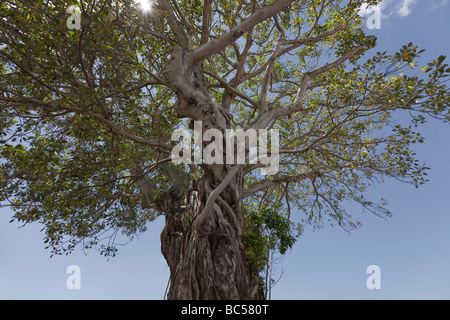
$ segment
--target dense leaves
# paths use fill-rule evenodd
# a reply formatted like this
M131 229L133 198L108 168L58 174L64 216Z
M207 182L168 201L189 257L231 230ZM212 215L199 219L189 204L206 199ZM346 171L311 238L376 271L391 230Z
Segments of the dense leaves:
M164 137L168 141L173 127L179 122L169 107L170 93L151 75L162 72L167 55L167 44L157 41L141 29L144 19L137 10L127 2L110 1L95 5L84 2L82 31L69 30L66 25L66 3L45 1L19 2L6 1L1 4L0 15L2 75L0 79L0 90L3 99L0 111L3 139L1 147L1 186L0 201L7 201L17 212L15 218L24 222L38 221L44 224L47 236L45 241L57 253L71 249L83 239L83 247L90 247L104 237L112 241L119 230L129 236L144 230L155 213L141 208L141 201L134 183L137 178L128 169L138 163L143 174L152 169L151 165L158 157L154 151L117 133L116 127L134 136L150 140ZM108 244L105 253L112 253ZM159 186L164 189L163 181Z
M242 241L245 247L244 251L247 261L255 273L261 272L267 264L269 259L270 252L276 250L283 256L288 249L292 248L302 231L301 225L293 223L286 217L271 209L263 209L259 211L253 210L248 213L244 222L246 226L246 230L242 235Z

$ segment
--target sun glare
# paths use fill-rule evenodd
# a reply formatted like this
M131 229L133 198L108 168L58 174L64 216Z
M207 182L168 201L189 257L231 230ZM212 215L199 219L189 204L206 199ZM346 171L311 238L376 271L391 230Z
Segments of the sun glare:
M148 12L152 10L152 1L150 0L137 0L137 2L140 6L141 10L145 11L143 12Z

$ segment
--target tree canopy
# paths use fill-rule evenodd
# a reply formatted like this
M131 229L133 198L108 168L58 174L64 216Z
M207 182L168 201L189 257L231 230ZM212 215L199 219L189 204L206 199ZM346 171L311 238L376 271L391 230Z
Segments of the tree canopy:
M424 184L427 167L416 158L411 145L425 141L416 128L432 117L448 122L450 98L446 82L450 70L443 56L421 67L417 62L423 51L412 43L405 44L395 53L375 52L376 38L366 33L358 10L364 2L374 5L381 1L301 0L263 0L241 1L219 0L160 0L152 2L151 10L144 13L134 1L111 0L51 1L4 0L0 5L0 200L7 203L15 212L14 219L26 224L37 220L44 225L46 245L56 254L70 252L78 245L87 249L99 245L106 256L116 253L115 238L119 232L131 238L146 229L147 223L167 210L167 194L181 199L186 190L209 169L205 164L173 165L169 155L175 143L170 138L175 129L188 127L191 120L203 120L206 113L213 115L218 126L247 130L267 128L279 130L280 144L279 172L274 175L262 176L257 172L262 164L247 164L243 170L243 188L240 197L245 213L270 207L290 218L294 211L306 223L318 225L327 220L348 230L360 225L345 209L345 200L355 201L379 216L390 215L384 200L373 202L364 196L366 189L386 178L395 178L417 186ZM68 29L69 5L78 5L81 13L81 29Z

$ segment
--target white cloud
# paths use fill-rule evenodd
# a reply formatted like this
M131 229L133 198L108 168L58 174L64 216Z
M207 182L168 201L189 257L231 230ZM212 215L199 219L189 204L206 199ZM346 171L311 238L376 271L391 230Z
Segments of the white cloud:
M372 13L372 11L368 5L364 3L364 5L363 3L359 9L359 15L363 17Z
M397 11L397 14L401 16L401 17L405 17L410 15L412 11L411 10L412 5L414 4L419 0L403 0L403 2L402 4Z
M388 6L395 0L383 0L383 1L379 3L376 7L380 8L381 17L384 18L388 18L392 13L387 10ZM359 9L359 15L362 17L368 16L373 14L374 10L364 2Z
M431 10L434 10L439 8L442 7L446 6L449 2L449 0L442 0L438 1L433 1L431 8Z
M381 12L381 18L385 19L389 18L394 15L402 17L407 17L412 13L414 5L420 1L418 0L382 0L377 6ZM433 0L428 2L430 5L430 10L434 10L445 6L449 4L450 0ZM365 4L360 7L359 12L360 16L364 17L373 14L373 10Z

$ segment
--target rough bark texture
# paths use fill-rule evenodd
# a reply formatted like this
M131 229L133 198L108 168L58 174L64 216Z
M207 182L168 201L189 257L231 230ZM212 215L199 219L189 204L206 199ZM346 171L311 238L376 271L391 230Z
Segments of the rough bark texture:
M166 221L165 227L161 235L161 249L170 269L170 287L167 299L252 299L256 293L259 276L251 273L245 259L241 237L243 226L243 213L241 207L242 176L243 166L223 164L201 164L204 174L200 180L191 182L191 187L184 192L183 199L172 199L173 195L169 195L164 204ZM225 135L225 130L231 127L227 111L212 102L202 80L201 67L190 58L188 51L176 46L171 54L171 60L164 74L178 96L175 110L180 117L185 117L202 122L203 132L209 129L218 129Z
M200 229L196 230L194 222L198 217L213 189L214 181L212 175L205 176L193 189L186 192L184 201L188 205L183 209L171 208L166 214L166 224L161 236L162 252L170 268L170 287L167 299L252 299L256 293L259 276L251 273L245 259L241 237L243 226L242 214L239 197L241 174L237 173L234 180L219 197L212 210L206 214L206 218Z

